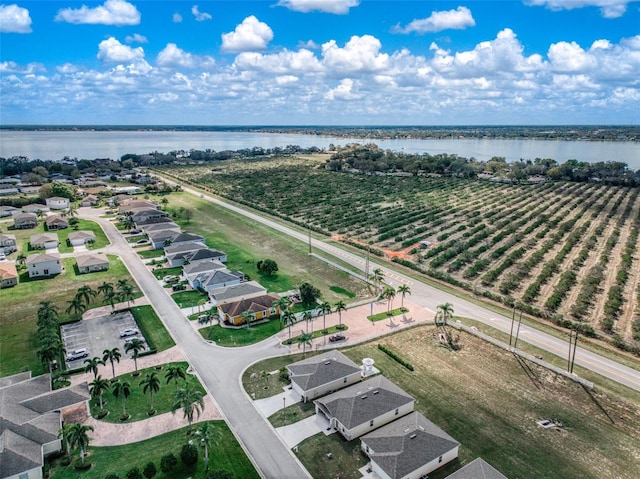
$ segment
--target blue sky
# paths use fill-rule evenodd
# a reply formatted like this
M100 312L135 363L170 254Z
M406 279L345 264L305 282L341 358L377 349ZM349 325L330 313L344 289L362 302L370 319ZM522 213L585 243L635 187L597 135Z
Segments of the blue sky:
M0 124L362 125L575 124L638 124L640 120L640 0L582 0L428 1L352 0L174 1L166 0L38 1L24 0L0 3Z

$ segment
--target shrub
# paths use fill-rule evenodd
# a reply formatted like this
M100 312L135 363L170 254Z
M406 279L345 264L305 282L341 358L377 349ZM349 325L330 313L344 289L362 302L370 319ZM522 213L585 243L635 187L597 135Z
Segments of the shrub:
M137 467L134 467L128 471L126 475L126 479L142 479L142 475Z
M197 463L198 459L198 452L196 447L192 444L186 444L182 446L180 454L181 459L184 465L188 467L193 467Z
M157 474L157 470L155 465L153 462L149 462L144 468L143 470L143 474L147 479L151 479Z
M169 453L161 457L160 468L163 473L167 474L174 470L178 463L177 459L173 453Z
M105 479L119 479L119 476L116 474L110 473L105 476Z
M214 470L216 471L212 471L207 474L206 479L233 479L233 475L227 471L225 470Z
M414 371L414 367L412 365L384 346L380 344L378 344L378 349L382 351L397 362L406 368L411 371Z

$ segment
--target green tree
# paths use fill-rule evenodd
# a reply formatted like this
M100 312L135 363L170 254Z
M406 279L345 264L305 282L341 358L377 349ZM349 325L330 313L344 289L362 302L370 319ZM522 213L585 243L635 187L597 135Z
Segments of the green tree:
M189 209L183 209L182 214L182 216L185 220L188 225L193 217L193 210Z
M272 303L272 307L279 308L280 315L281 319L283 315L285 310L289 307L291 303L288 297L284 296L285 297L281 297L277 300Z
M249 329L251 321L256 319L255 318L255 314L253 310L249 309L250 310L242 311L241 316L246 323L247 327L247 329Z
M114 291L114 287L113 283L107 282L103 282L98 286L97 290L96 290L98 294L102 295L105 300L109 292L113 293Z
M70 463L72 450L73 449L72 442L71 429L72 425L68 423L63 423L62 428L58 429L58 433L57 437L64 443L65 451Z
M327 333L326 324L326 315L332 313L332 308L329 302L323 302L318 308L320 313L322 313L323 317L323 333Z
M205 473L207 473L209 469L209 450L212 446L213 443L219 439L220 434L218 428L213 428L209 422L203 422L195 432L195 435L200 438L200 445L203 449L204 456L205 462Z
M193 468L197 464L198 458L198 452L196 446L188 443L183 445L180 454L181 459L184 465L188 468Z
M98 366L103 365L104 367L105 363L101 358L97 357L92 357L94 358L84 360L85 367L84 370L85 373L90 372L94 373L94 379L96 379L98 374Z
M163 208L166 208L167 204L168 206L169 200L165 197L163 197L160 201L161 204Z
M285 325L288 326L289 332L289 339L291 339L291 327L295 322L295 318L296 320L294 313L288 308L287 308L282 316L282 320Z
M384 280L384 272L379 268L375 268L371 274L369 279L373 281L377 288L381 288L381 285Z
M58 321L58 314L59 312L58 307L53 304L49 301L43 301L39 303L39 306L37 312L38 323L37 324L39 328L44 326L41 324L53 325L57 328L59 324Z
M70 429L71 441L72 447L77 447L80 451L80 456L81 462L84 466L85 460L85 451L90 442L90 439L88 435L88 431L94 431L94 428L92 426L84 425L80 423L74 423Z
M303 347L303 358L307 357L306 356L306 352L307 346L312 347L313 334L306 332L302 332L298 337L297 339L298 343L298 348Z
M271 259L259 260L256 265L258 270L268 276L272 275L278 271L278 264L273 260Z
M441 304L436 307L437 313L436 311L435 319L436 325L440 325L447 326L448 320L452 318L454 313L454 308L451 303L447 302L448 303Z
M105 349L103 352L103 358L102 358L104 362L109 361L112 367L112 378L115 378L115 369L114 362L120 363L121 355L120 351L118 347L111 349Z
M313 317L311 312L307 310L303 312L302 317L303 321L305 321L306 331L308 334L309 332L309 323L312 323ZM313 332L313 327L312 330Z
M97 291L92 289L89 285L84 285L79 288L75 296L80 299L84 304L88 306L97 295Z
M406 295L408 294L411 295L411 291L409 286L405 284L401 284L397 289L397 293L401 293L401 309L404 309L403 303Z
M136 466L128 471L126 475L126 479L142 479L143 477L140 471Z
M145 466L143 470L143 474L146 479L152 479L157 474L157 470L155 464L152 462L148 462Z
M178 463L177 459L173 453L169 453L161 457L160 468L163 473L168 475L174 470Z
M97 376L93 381L89 383L89 391L93 398L97 398L99 401L99 406L102 411L103 408L103 393L110 389L110 384L108 380L104 379L100 376Z
M160 387L160 380L155 372L151 372L146 374L145 378L140 382L140 385L143 386L143 394L146 394L148 390L150 396L150 407L149 412L154 411L153 402L153 395L159 391Z
M342 324L341 315L342 311L346 311L347 308L345 304L342 300L339 300L334 306L334 311L338 313L339 315L339 325L341 328Z
M321 294L320 290L307 282L303 282L299 287L300 296L301 302L305 305L310 307L315 306L318 298L320 298Z
M132 357L134 361L135 366L135 370L136 376L138 372L137 361L140 352L147 348L146 347L145 343L141 340L137 338L133 338L130 342L125 343L125 353L132 352Z
M111 306L112 312L115 308L115 305L118 300L120 296L119 295L116 291L112 290L108 291L107 290L104 294L103 304L108 304Z
M49 370L49 374L52 375L54 362L58 360L64 353L65 349L63 343L57 335L44 335L40 341L40 347L37 352L39 358L42 363L47 365Z
M134 290L133 286L129 283L127 279L118 280L117 286L118 298L121 301L127 301L129 308L130 306L130 302L135 298Z
M175 385L175 392L177 393L180 380L185 381L186 379L186 374L184 369L182 366L175 365L166 367L165 377L167 385L172 381L173 381Z
M380 295L380 299L385 299L387 302L387 313L389 313L391 309L392 302L396 295L396 290L391 286L386 285L388 286L385 286L383 291Z
M132 389L130 383L126 381L119 381L112 384L112 392L115 398L121 397L122 403L122 418L128 417L126 410L126 399L132 394Z
M86 310L87 306L83 302L77 295L71 300L66 302L68 305L65 311L68 314L74 314L78 320L80 320L82 313Z
M204 400L202 394L191 386L189 383L186 383L184 388L179 389L175 394L175 400L171 410L174 414L178 409L182 409L183 413L183 417L187 419L188 423L188 429L190 432L194 416L199 417L204 408Z

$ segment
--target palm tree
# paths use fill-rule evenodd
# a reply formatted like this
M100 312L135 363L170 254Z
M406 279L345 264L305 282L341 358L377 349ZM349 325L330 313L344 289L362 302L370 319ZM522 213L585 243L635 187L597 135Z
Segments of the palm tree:
M77 446L80 450L80 454L81 462L84 466L85 456L85 452L86 448L89 444L90 440L88 434L89 431L94 431L94 428L92 426L84 425L80 423L76 423L71 426L70 430L71 442L72 448Z
M308 334L309 332L309 323L312 322L313 318L312 313L308 310L303 312L302 317L303 321L305 321L306 331Z
M334 311L338 313L339 315L339 325L341 328L342 324L341 317L341 312L346 310L347 309L345 303L341 300L339 300L334 306Z
M73 204L70 201L69 206L67 211L67 215L70 217L74 217L77 216L77 211Z
M103 409L103 393L110 389L110 382L98 375L93 381L89 383L89 391L93 398L99 398L99 405L100 409Z
M71 429L72 425L68 423L64 423L61 428L58 429L57 437L63 441L65 445L65 450L69 461L71 460L72 442Z
M191 430L191 426L195 414L198 418L204 409L204 400L202 394L191 386L189 383L186 383L184 388L178 390L175 394L175 400L172 409L172 413L174 413L179 409L183 409L183 417L187 419L189 432Z
M255 320L255 314L253 310L249 309L250 310L242 311L241 316L245 321L247 325L247 329L249 329L251 320Z
M386 285L388 286L385 286L383 291L380 296L380 298L386 299L388 304L387 313L389 313L391 309L392 302L396 295L396 290L391 286Z
M279 308L280 314L280 318L282 319L284 312L289 306L291 303L288 297L280 297L280 298L272 303L272 307L274 307Z
M401 309L404 309L403 304L406 293L407 294L411 295L411 291L409 286L405 284L401 284L397 289L397 293L401 293Z
M100 294L106 299L107 296L109 292L113 293L114 291L114 285L108 282L104 282L98 286L97 291Z
M323 332L326 333L326 315L331 313L332 311L331 305L327 302L323 302L319 307L319 312L323 314Z
M53 335L49 334L40 338L40 347L37 352L38 356L42 363L48 364L49 374L52 375L53 371L53 363L63 355L65 351L64 345L57 334Z
M451 303L447 302L448 303L441 304L436 307L437 310L435 318L436 322L436 325L441 325L446 326L448 319L452 318L454 313L454 308Z
M165 375L166 381L168 385L173 380L175 384L175 391L178 392L178 384L180 380L186 380L186 376L184 368L180 366L168 366Z
M118 299L121 301L127 301L129 308L130 306L130 302L135 299L134 289L131 285L127 283L126 280L119 280L118 283ZM120 285L121 281L125 281L126 282Z
M307 346L312 347L313 334L302 332L298 337L298 347L299 349L302 344L303 348L303 358L306 357L306 350Z
M167 198L165 197L164 197L160 200L160 204L161 203L163 207L166 207L169 202Z
M384 277L384 273L380 268L375 268L370 276L370 278L378 288L380 288L382 281L383 283Z
M209 449L213 441L215 441L220 437L220 433L219 429L215 429L211 426L209 422L203 422L200 426L194 433L200 438L200 444L204 451L205 467L205 473L208 472L209 464Z
M120 350L117 347L112 349L105 349L103 352L103 359L102 357L103 362L110 361L112 368L112 378L115 378L115 370L114 361L119 363L121 356Z
M75 296L72 300L68 301L67 300L68 306L65 311L69 314L74 314L78 320L81 319L81 314L86 310L86 306L78 296Z
M93 372L94 376L94 379L97 379L98 367L100 365L104 366L105 362L101 359L98 357L92 357L94 358L84 360L85 367L84 372Z
M52 318L57 319L59 310L57 306L53 305L50 301L43 301L38 304L40 305L37 311L37 316L39 320L45 318L43 319L48 319Z
M160 380L155 372L151 372L146 374L145 378L140 382L140 385L143 386L143 394L146 394L148 390L150 394L150 408L149 412L154 411L153 404L153 397L154 393L158 392L160 387Z
M16 258L16 261L18 265L24 265L26 261L26 255L23 253L19 253Z
M140 352L147 348L146 347L145 343L141 340L137 338L133 338L130 342L125 343L125 353L132 352L132 357L134 360L135 366L135 370L136 376L138 372L137 365L137 359Z
M295 320L296 319L294 314L291 310L290 308L287 308L284 313L282 317L282 321L288 326L289 332L289 339L291 339L291 327Z
M89 305L92 301L98 294L96 290L93 290L89 285L84 285L78 289L76 294L76 298L78 298L84 302L84 304Z
M104 294L103 304L107 303L111 306L112 310L112 312L115 308L115 304L120 296L113 290L109 290L111 291L106 291Z
M132 391L130 383L126 381L119 381L112 384L112 392L115 398L121 397L122 401L122 416L123 418L127 416L126 407L126 399L130 396Z

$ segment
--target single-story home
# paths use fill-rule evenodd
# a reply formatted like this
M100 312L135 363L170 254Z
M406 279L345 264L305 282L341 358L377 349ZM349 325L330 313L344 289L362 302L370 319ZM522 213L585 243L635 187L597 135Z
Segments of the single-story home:
M220 251L214 250L209 248L207 249L201 249L190 253L185 257L185 261L187 261L191 264L202 262L209 262L214 261L223 263L227 261L227 255Z
M118 212L120 214L125 214L128 212L132 212L137 209L142 208L149 208L159 210L160 208L158 204L150 200L140 199L126 199L120 202Z
M170 267L180 266L184 265L185 259L191 253L201 249L207 249L207 246L201 243L185 243L177 245L169 245L164 248L166 258L169 263Z
M5 186L1 187L0 188L0 196L6 196L15 195L19 193L19 189L13 186L9 186L3 187Z
M64 229L68 227L68 221L64 218L56 214L48 215L45 219L45 223L48 230L53 230Z
M60 257L58 254L53 253L51 254L32 254L27 257L27 262L29 277L31 278L35 277L50 276L62 273L62 267Z
M39 185L19 185L19 189L22 194L28 195L35 194L39 194L40 191L42 187Z
M55 210L61 210L69 208L70 202L68 198L54 196L46 199L46 204L50 209Z
M412 412L361 437L361 447L363 451L369 458L372 471L381 479L419 479L457 458L460 443L447 434L418 412ZM473 476L479 478L484 476Z
M205 244L205 238L199 235L190 233L182 233L172 241L172 245L178 245L188 243L198 243ZM222 262L226 261L226 259Z
M154 224L165 223L174 223L174 222L170 217L166 216L167 217L161 217L149 218L145 220L135 221L137 229L144 229L145 226Z
M100 271L104 271L109 269L109 262L107 258L103 255L97 254L89 254L76 257L76 263L80 274Z
M9 254L17 250L17 244L15 235L11 234L0 234L0 252L5 254Z
M171 220L168 222L149 224L140 226L139 229L146 234L150 234L152 232L161 230L166 229L181 230L180 226Z
M14 286L18 284L18 274L14 263L12 263L5 261L0 261L0 289L6 288Z
M44 205L33 203L35 204L30 204L22 207L21 209L23 213L32 213L36 214L39 212L49 212L50 208Z
M252 311L255 320L259 320L279 316L280 312L280 308L274 304L280 297L275 294L266 294L264 295L223 304L217 306L219 316L225 322L229 324L236 325L246 324L246 319L241 315L246 311Z
M0 476L4 479L42 479L43 475L44 458L51 454L60 452L62 448L61 440L58 436L58 432L62 425L63 412L68 408L75 408L83 403L88 415L88 402L90 397L86 383L51 391L51 376L46 374L32 378L29 371L0 379L0 443Z
M69 242L71 246L79 246L84 245L88 243L94 242L96 238L94 232L89 230L82 230L69 233L68 238Z
M361 380L362 369L338 350L333 350L323 354L302 360L289 365L287 367L293 390L300 395L303 401L313 400L324 395L351 385Z
M267 293L267 289L255 281L247 281L239 284L216 289L209 292L209 296L213 304L220 305L237 301L241 299L248 299L265 295ZM188 277L187 270L192 265L188 265L183 268L183 274ZM194 265L195 269L200 265Z
M18 229L22 229L33 228L37 226L37 215L34 213L20 213L13 216L14 224L14 228Z
M88 207L95 206L97 205L99 201L97 196L90 194L89 194L82 199L80 205L83 207Z
M476 459L455 472L446 477L446 479L507 479L507 477L505 476L492 466L481 458L476 458Z
M158 218L168 217L169 216L166 212L152 208L146 207L142 208L135 208L130 211L131 219L135 222L144 221L149 219Z
M190 284L195 280L195 278L201 275L213 272L217 270L226 270L226 266L220 262L216 261L208 261L204 262L190 263L183 266L183 276L188 280Z
M151 244L154 249L161 249L168 245L173 244L173 240L177 237L181 235L181 231L178 229L163 229L150 232L147 235L149 240Z
M11 216L15 213L16 214L20 213L20 210L18 208L11 206L0 205L0 217L6 217Z
M30 244L32 249L48 249L57 248L59 244L58 237L56 233L44 233L30 236Z
M348 440L352 440L401 417L413 411L415 399L396 385L383 376L380 375L351 386L314 401L316 408L316 413L323 415L329 420L331 427L337 430Z
M239 284L243 281L245 277L243 273L239 272L233 272L229 271L225 268L205 273L202 273L194 277L192 281L188 281L193 289L202 289L208 292L215 289L228 286Z
M140 187L134 186L129 186L125 187L112 187L111 190L117 194L122 194L133 195L141 192L142 191Z

